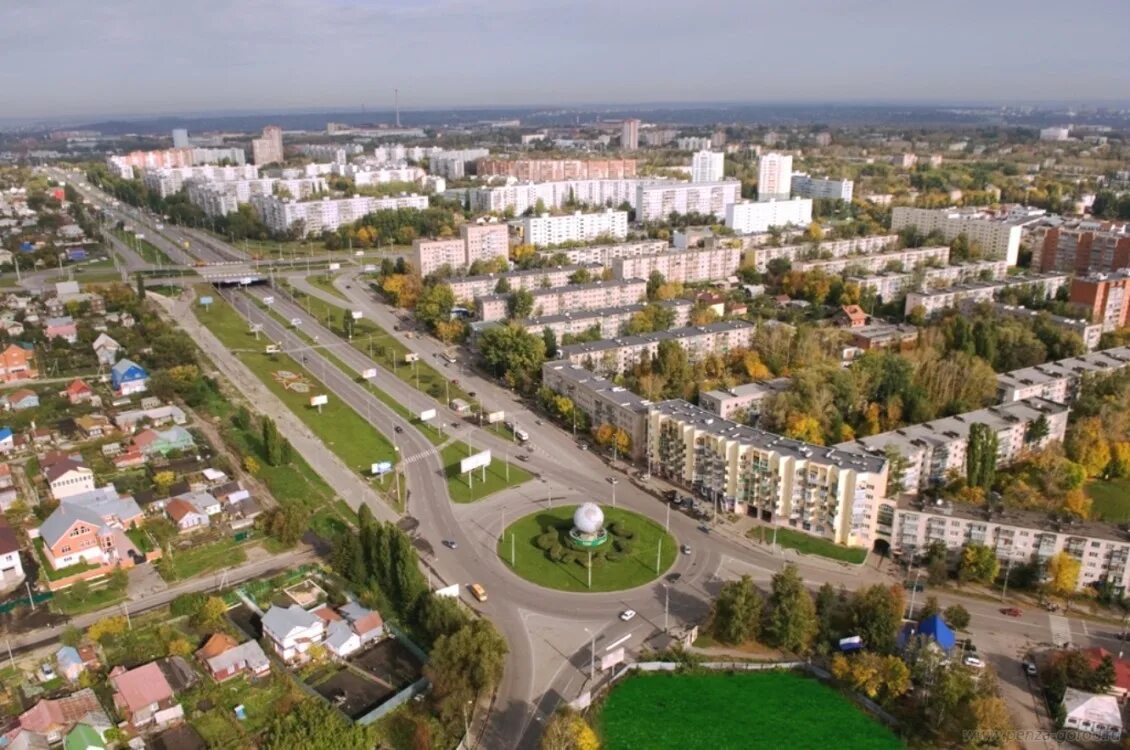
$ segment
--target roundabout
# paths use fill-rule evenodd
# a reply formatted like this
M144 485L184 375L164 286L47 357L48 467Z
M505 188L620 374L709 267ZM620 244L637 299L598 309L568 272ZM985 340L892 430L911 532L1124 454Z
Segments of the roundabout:
M601 507L592 502L544 509L525 516L507 526L497 544L498 555L510 570L521 577L543 587L580 593L618 591L637 587L655 580L670 568L678 553L675 539L658 524L640 514L619 508Z

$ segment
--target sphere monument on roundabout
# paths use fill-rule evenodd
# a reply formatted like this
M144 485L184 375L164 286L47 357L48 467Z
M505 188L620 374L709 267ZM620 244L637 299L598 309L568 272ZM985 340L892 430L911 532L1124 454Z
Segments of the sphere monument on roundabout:
M604 513L595 502L587 502L578 506L573 516L573 527L568 533L571 542L574 546L585 549L591 549L599 547L608 541L608 533L604 527Z

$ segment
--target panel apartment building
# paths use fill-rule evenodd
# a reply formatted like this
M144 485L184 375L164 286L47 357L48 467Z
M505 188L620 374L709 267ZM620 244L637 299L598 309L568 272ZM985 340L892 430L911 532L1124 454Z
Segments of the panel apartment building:
M736 201L725 208L725 225L740 234L767 232L771 227L807 227L812 221L812 200L807 198L789 199L785 198L763 201Z
M769 262L780 259L793 263L799 260L810 260L822 257L834 258L852 255L859 255L892 250L898 245L899 237L895 234L887 234L841 240L822 241L818 243L793 244L774 247L763 245L746 248L744 262L762 273L767 272Z
M787 391L791 385L791 378L779 377L772 380L742 384L728 389L703 392L699 393L699 406L723 418L744 422L760 413L763 402L770 397Z
M861 276L848 276L847 281L857 284L861 290L871 290L884 301L890 301L913 289L936 289L974 281L999 280L1007 276L1008 266L1005 260L984 260L944 266L939 268L929 267L912 272L890 272Z
M1013 401L975 411L909 426L839 444L837 448L845 451L856 450L875 456L884 456L887 450L897 451L907 462L902 478L903 492L911 494L944 483L951 474L965 476L969 433L973 424L986 424L998 438L997 467L1008 466L1025 451L1041 448L1052 442L1062 442L1067 424L1068 406L1038 397L1021 401ZM1038 441L1030 441L1028 427L1042 417L1046 419L1049 427L1048 434Z
M476 161L476 173L481 177L509 177L524 181L543 182L568 180L609 179L622 179L637 177L637 159L594 159L590 160L570 159L514 159L486 158Z
M638 184L634 205L636 222L663 221L672 213L685 214L693 213L723 219L727 214L727 208L741 200L741 182L736 180L725 180L717 182L681 183L657 181Z
M627 212L608 209L597 213L576 213L557 216L546 214L522 218L518 223L521 228L524 243L542 247L568 242L578 242L591 241L601 237L624 239L627 235L628 225Z
M646 296L646 280L633 279L572 285L554 289L542 289L530 291L534 301L533 316L554 315L572 311L591 310L640 303ZM492 294L476 298L476 305L479 319L483 321L501 320L506 319L508 294Z
M649 278L652 273L659 272L667 282L690 283L709 282L727 279L737 273L743 254L741 248L728 248L718 247L713 249L674 251L658 254L616 259L610 265L616 278Z
M423 278L447 265L458 273L479 260L488 260L498 257L509 259L509 231L507 225L502 223L466 224L460 225L460 238L420 239L415 240L408 260Z
M702 326L688 327L606 340L595 341L561 347L559 358L570 363L585 366L598 373L609 376L621 374L637 364L657 356L661 342L670 341L677 343L685 350L689 361L699 362L711 354L724 355L733 350L748 348L757 329L754 325L745 321L719 321Z
M618 207L625 203L635 209L638 186L648 180L633 178L612 180L571 180L548 182L530 182L491 187L468 188L465 192L471 210L502 213L509 210L518 215L536 208L539 202L547 209L562 209L569 205L577 203L600 207ZM462 196L462 191L451 191L451 197Z
M791 193L798 197L814 199L831 199L851 202L854 191L854 184L852 180L844 179L814 178L805 173L794 173L791 178Z
M1069 294L1069 298L1072 303L1085 307L1089 311L1090 319L1100 324L1104 332L1113 331L1126 326L1130 312L1130 268L1107 273L1098 273L1082 278L1072 278Z
M428 198L424 195L411 194L392 197L355 196L350 198L297 201L266 195L252 196L251 203L258 211L264 222L272 232L285 233L297 227L302 227L302 236L320 235L323 231L333 231L358 220L367 214L382 210L396 210L404 208L425 209L428 205Z
M909 315L916 307L921 306L927 316L936 314L947 309L957 309L961 303L970 300L977 302L992 302L998 293L1008 288L1030 286L1040 289L1043 296L1048 299L1054 297L1059 290L1067 285L1069 280L1065 274L1035 274L988 282L971 282L934 290L912 291L907 294L904 314Z
M542 369L542 381L544 386L571 399L575 408L587 415L592 425L610 424L625 431L631 437L629 453L634 460L641 460L647 453L647 424L648 410L651 402L578 365L555 360L544 363Z
M642 303L607 308L569 312L547 316L542 316L520 321L520 325L529 333L540 336L545 329L552 330L560 343L566 335L580 335L594 328L598 329L602 338L613 338L625 335L623 330L634 314L643 311L647 305ZM688 300L677 299L654 303L670 310L673 316L671 329L688 326L692 303Z
M204 181L193 178L184 183L187 188L187 195L190 202L199 207L209 216L220 216L236 212L240 204L250 203L253 195L274 195L277 189L284 189L293 199L306 200L317 194L329 190L325 178L318 177L287 179L265 177L256 179L239 179L220 181Z
M1076 398L1081 384L1087 377L1100 377L1120 371L1130 366L1130 347L1123 346L1016 370L998 375L997 397L1002 403L1037 398L1068 405Z
M452 290L456 300L473 300L477 297L496 293L499 282L504 279L510 291L548 289L567 285L570 276L582 269L588 270L599 276L602 270L599 266L572 265L550 268L543 268L461 277L450 277L444 281Z
M724 510L758 516L761 520L850 546L872 547L874 530L887 483L887 463L884 458L863 453L813 445L726 420L709 411L680 400L659 402L650 407L648 421L648 459L652 472L697 491L701 496L716 499Z
M893 264L899 264L903 267L914 268L930 262L945 264L949 263L950 247L943 245L890 251L881 253L815 260L797 261L792 264L792 270L804 272L821 270L828 274L838 274L848 269L857 269L861 272L877 272Z
M217 181L253 180L259 178L258 166L252 165L227 165L223 166L211 165L146 169L142 179L143 183L147 189L164 199L180 191L188 181Z
M606 245L597 245L575 248L548 250L538 251L542 257L550 257L562 254L567 258L569 264L599 264L605 267L611 267L613 261L619 258L630 258L648 255L655 255L665 253L671 250L669 243L663 240L645 240Z
M1130 267L1130 225L1090 219L1065 222L1057 217L1027 229L1034 249L1033 267L1043 271L1073 272L1081 275L1099 272L1109 272Z
M1016 265L1024 227L1038 221L1044 214L1044 210L1015 206L1006 211L994 212L987 209L948 208L944 209L931 209L897 206L892 209L892 231L897 232L908 227L914 227L924 235L938 230L948 242L963 234L972 242L981 247L986 257L1006 260L1010 266Z

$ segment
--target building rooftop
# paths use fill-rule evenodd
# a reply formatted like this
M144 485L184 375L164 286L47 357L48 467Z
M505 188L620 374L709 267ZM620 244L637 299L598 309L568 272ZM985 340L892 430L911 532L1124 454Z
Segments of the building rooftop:
M765 381L755 382L738 385L728 389L714 390L701 394L720 401L735 397L740 398L751 396L766 395L783 392L788 389L792 381L787 377L780 377Z
M692 302L683 298L649 303L637 303L626 305L570 311L559 314L529 318L521 322L526 326L547 325L570 320L608 317L616 315L630 314L641 311L650 304L654 304L664 307L692 307Z
M543 364L543 371L551 370L578 387L586 388L599 393L605 398L617 402L620 407L641 413L647 411L652 402L581 366L562 361L554 361Z
M621 280L598 281L582 284L573 284L563 287L529 290L530 294L535 298L546 295L580 291L604 287L619 287L637 284L646 284L646 280L640 279L625 279ZM488 301L507 299L511 294L493 294L481 296L477 299L484 302Z
M1017 387L1047 383L1060 379L1077 377L1088 374L1110 372L1130 365L1130 346L1123 346L1016 370L998 375L998 384L1003 387Z
M632 346L642 346L666 340L678 340L706 334L745 329L756 329L753 324L745 321L735 320L733 321L720 321L701 326L680 328L632 336L628 336L570 345L561 347L561 355L564 359L572 355L598 352Z
M942 515L956 519L972 520L1036 530L1130 543L1130 532L1123 532L1116 525L1097 521L1061 520L1043 511L1006 508L989 512L985 505L971 505L942 500L934 500L921 496L903 495L898 501L899 512L917 512Z

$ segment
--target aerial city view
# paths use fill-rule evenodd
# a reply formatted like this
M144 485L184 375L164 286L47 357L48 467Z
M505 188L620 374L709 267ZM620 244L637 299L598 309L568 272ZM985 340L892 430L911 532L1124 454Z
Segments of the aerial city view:
M1130 748L1130 3L955 2L941 8L889 2L536 3L429 0L11 2L0 11L0 750L202 750L818 750Z

